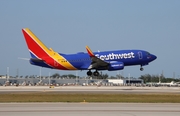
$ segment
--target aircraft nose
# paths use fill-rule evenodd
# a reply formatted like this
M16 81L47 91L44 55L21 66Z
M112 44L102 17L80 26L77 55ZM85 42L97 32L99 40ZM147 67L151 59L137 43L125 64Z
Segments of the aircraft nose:
M151 55L152 60L158 59L156 58L158 57L152 54Z

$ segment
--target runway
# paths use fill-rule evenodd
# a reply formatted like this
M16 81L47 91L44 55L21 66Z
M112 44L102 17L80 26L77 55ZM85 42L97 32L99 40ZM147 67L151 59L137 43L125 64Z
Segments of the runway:
M129 94L127 93L133 94L137 94L154 93L167 93L172 94L172 93L176 94L180 94L180 87L143 87L119 86L113 86L109 87L104 86L100 87L94 86L62 86L51 88L48 87L50 86L17 86L19 87L13 86L0 86L0 94L7 93L11 93L26 92L48 92L65 93L111 93L115 94L115 93L119 94L120 93L124 93Z
M3 116L7 116L5 115L12 116L33 116L31 115L38 116L98 116L148 116L171 116L169 115L175 116L179 116L180 112L180 104L164 103L114 103L0 103L0 115Z
M95 115L102 116L110 116L108 115L115 116L145 116L143 115L150 116L167 116L171 115L175 116L179 116L180 112L180 103L88 103L84 102L82 103L0 103L0 116L6 115L11 116L25 116L23 115L30 116L34 115L43 116L57 116L61 115L66 116L97 116ZM51 88L47 86L21 86L17 87L13 86L0 86L0 94L7 93L38 92L49 92L54 93L52 92L65 93L115 93L119 94L120 93L132 94L161 93L176 94L180 94L180 88L178 87L123 87L119 86L107 87L101 86L103 87L91 86L62 86Z

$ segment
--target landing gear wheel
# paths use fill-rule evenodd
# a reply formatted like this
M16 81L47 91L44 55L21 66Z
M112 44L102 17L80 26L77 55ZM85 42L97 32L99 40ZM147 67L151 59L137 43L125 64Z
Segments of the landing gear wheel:
M99 76L99 72L98 71L94 71L96 72L93 72L94 77L95 76Z
M139 69L142 71L145 69L142 67Z
M93 73L89 70L87 73L88 76L91 76L92 74Z

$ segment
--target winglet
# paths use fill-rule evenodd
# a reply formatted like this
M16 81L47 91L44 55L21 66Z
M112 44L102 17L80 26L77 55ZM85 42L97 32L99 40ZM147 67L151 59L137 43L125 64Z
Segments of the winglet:
M95 55L94 54L88 46L86 46L86 49L90 57L94 57Z

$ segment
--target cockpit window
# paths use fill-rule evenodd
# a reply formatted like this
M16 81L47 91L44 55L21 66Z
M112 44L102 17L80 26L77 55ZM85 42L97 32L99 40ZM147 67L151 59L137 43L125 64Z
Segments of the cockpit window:
M149 54L151 53L147 52L147 56L151 55Z

